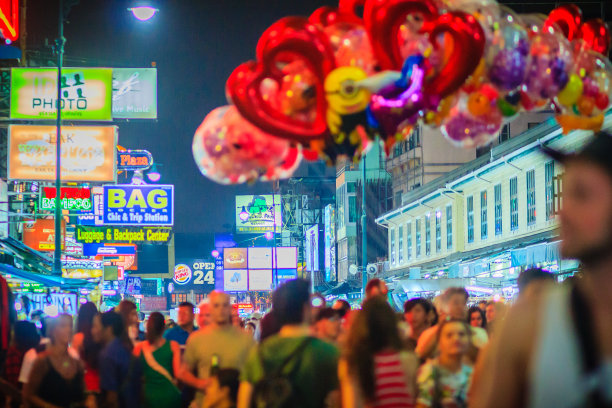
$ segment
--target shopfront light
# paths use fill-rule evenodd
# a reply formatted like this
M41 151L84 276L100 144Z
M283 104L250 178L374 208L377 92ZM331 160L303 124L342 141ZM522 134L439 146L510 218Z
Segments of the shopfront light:
M142 6L138 7L128 8L128 11L131 11L135 18L139 20L140 21L147 21L151 19L159 10L155 8L147 6Z

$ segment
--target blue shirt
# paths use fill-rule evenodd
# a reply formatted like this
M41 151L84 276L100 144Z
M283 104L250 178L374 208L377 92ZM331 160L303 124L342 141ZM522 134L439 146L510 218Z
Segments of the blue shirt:
M171 329L165 331L163 337L167 340L172 341L176 341L180 346L185 346L188 338L191 333L186 331L177 325ZM195 327L194 330L195 332Z
M141 386L140 381L141 375L140 364L132 355L119 339L116 338L103 349L99 357L100 388L103 394L109 391L117 392L119 395L120 408L125 408L140 407L139 400Z

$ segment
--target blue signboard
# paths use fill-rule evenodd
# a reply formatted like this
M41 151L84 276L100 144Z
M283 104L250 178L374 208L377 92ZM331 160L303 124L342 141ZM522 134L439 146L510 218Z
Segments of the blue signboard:
M196 293L209 293L215 289L215 262L207 259L196 259L194 260L177 260L175 264L174 275L173 280L175 293L187 293L192 290Z
M103 220L104 225L134 225L169 226L173 225L174 207L174 185L108 185L104 187Z
M135 255L136 251L135 245L123 245L101 244L92 243L88 244L86 242L83 246L83 256L112 256L131 255Z

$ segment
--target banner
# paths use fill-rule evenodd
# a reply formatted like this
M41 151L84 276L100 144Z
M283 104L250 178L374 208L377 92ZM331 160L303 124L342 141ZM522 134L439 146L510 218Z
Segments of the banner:
M62 68L61 89L62 96L60 104L62 109L62 118L66 120L112 121L112 68ZM57 68L11 68L10 119L30 119L55 120L57 116Z
M68 278L83 279L98 278L103 276L104 265L102 261L83 259L69 259L61 261L62 269L62 278Z
M237 233L255 233L272 231L281 232L282 223L281 200L281 195L238 195L236 198L236 229Z
M91 126L63 126L62 130L61 151L61 175L62 181L81 182L115 182L117 174L116 167L116 127L112 126L95 127ZM55 181L56 153L56 126L9 125L8 152L8 178L14 180L34 180Z
M113 76L112 117L120 119L157 119L157 72L156 68L113 68Z
M136 254L136 245L113 245L113 243L109 243L107 244L83 244L83 256L101 256L106 257L111 256L134 255Z
M172 234L172 229L168 227L105 227L85 226L77 225L76 235L77 241L87 244L94 243L166 243L170 240Z
M174 185L106 185L104 189L103 222L106 225L160 225L169 226L173 225L173 217Z
M55 251L55 228L54 219L37 219L39 220L26 222L23 228L23 243L34 250L43 251ZM66 226L64 221L62 221L61 232L62 230L62 249L64 249L65 243L64 243L66 232Z

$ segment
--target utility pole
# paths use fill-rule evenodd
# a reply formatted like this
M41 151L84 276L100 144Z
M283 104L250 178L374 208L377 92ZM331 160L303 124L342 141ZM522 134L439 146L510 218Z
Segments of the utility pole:
M62 223L61 192L61 126L62 122L61 115L61 102L62 98L61 91L61 85L63 58L65 41L63 28L64 22L64 2L61 0L59 2L59 34L56 43L56 49L58 57L57 62L58 67L57 84L57 96L56 105L57 109L56 128L56 174L55 187L56 191L55 204L55 238L54 261L54 273L61 275L62 271L61 266L61 227Z
M365 291L367 283L367 272L366 268L367 264L367 228L366 224L367 220L366 199L366 153L364 152L362 156L361 164L362 166L362 214L361 218L362 232L362 299L365 300Z

